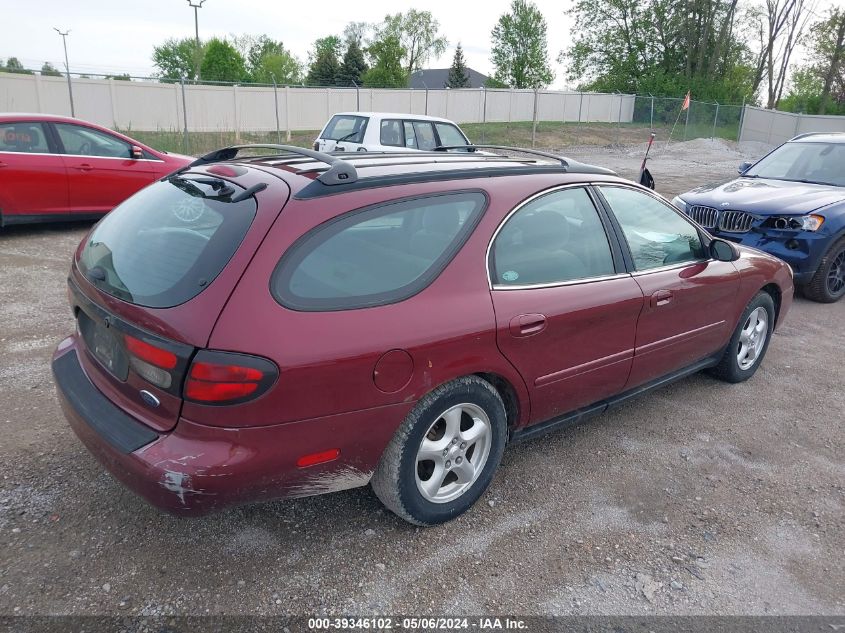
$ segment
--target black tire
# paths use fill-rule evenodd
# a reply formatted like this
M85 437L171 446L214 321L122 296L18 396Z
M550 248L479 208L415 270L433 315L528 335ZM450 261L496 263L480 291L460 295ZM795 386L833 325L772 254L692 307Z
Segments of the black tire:
M727 382L736 383L745 381L752 377L759 367L767 351L771 338L775 322L776 315L773 298L768 293L761 291L753 298L744 311L739 321L719 363L708 371L712 375ZM752 313L759 308L765 309L767 317L766 337L761 350L752 364L746 368L741 367L738 357L740 349L740 338L743 330L746 326Z
M816 302L831 303L838 301L845 295L845 283L837 290L831 289L830 277L834 270L834 264L841 271L845 264L845 236L835 243L831 247L824 255L814 276L802 289L802 293L808 298Z
M455 518L466 511L479 499L490 483L502 457L507 437L507 416L501 397L491 384L476 376L467 376L443 384L421 399L404 420L385 450L371 480L372 489L385 506L401 518L415 525L428 526L439 524ZM446 411L460 404L469 404L479 408L486 414L490 424L490 449L479 475L457 498L446 502L433 502L423 496L417 485L417 452L425 436Z

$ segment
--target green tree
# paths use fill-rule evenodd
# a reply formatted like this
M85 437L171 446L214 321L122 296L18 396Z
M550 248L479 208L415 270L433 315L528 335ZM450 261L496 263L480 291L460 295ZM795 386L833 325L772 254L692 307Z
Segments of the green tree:
M118 81L131 81L131 76L127 73L121 73L123 74L105 75L105 79L112 79Z
M461 44L459 42L456 48L452 64L450 68L446 86L450 88L462 88L470 86L469 77L466 65Z
M201 78L208 81L239 82L248 78L244 58L232 44L225 39L213 38L207 43L200 69Z
M367 52L370 56L372 63L372 67L364 73L362 79L364 86L376 88L405 88L408 84L409 73L403 65L402 60L406 53L398 38L394 36L387 36L374 42L367 48Z
M338 77L338 83L343 86L362 85L362 76L370 69L365 60L364 53L359 42L353 38L347 40L347 46L343 58Z
M577 0L569 13L574 19L574 43L558 57L559 62L568 64L567 78L578 83L579 89L609 92L616 91L632 93L679 96L690 90L698 99L737 103L753 93L755 66L750 49L738 32L737 0L698 0L684 4L671 0Z
M10 57L6 62L5 68L1 69L8 73L23 74L33 74L33 72L29 70L25 69L17 57Z
M195 38L185 38L181 39L168 39L163 44L154 47L152 60L157 70L156 75L165 80L175 81L182 77L192 80L198 79L197 71L201 66L207 45L201 42L198 48Z
M488 77L485 82L485 87L491 89L507 89L509 86L505 83L499 80L494 77Z
M410 8L406 13L399 13L386 16L384 22L376 28L376 39L382 41L389 37L396 38L404 51L402 55L402 63L408 76L414 71L421 69L432 55L437 56L441 55L446 49L448 42L446 38L438 33L440 26L438 22L429 11L418 11Z
M814 68L817 74L823 81L818 112L824 115L828 110L829 104L833 99L840 105L840 111L845 108L845 10L838 8L832 8L828 17L812 27L812 36L811 53L815 61Z
M245 59L247 72L250 81L261 83L272 83L273 79L279 84L297 84L302 82L302 64L291 52L286 49L281 41L275 41L263 34L257 37L246 35L233 38L233 43Z
M309 55L309 67L305 82L310 85L327 86L337 85L341 67L339 58L342 45L339 37L332 35L315 40Z
M59 77L63 76L61 72L57 69L49 62L45 62L42 66L40 73L43 76L52 76Z
M547 26L543 15L530 0L512 0L510 12L502 15L492 32L492 61L495 68L494 78L514 88L541 88L546 86L555 78L548 61L547 44Z

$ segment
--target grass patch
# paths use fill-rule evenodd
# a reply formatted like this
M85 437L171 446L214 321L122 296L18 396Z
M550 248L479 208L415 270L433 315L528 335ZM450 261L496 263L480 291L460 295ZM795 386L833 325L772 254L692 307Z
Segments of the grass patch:
M605 146L619 144L646 143L651 129L641 123L567 123L543 121L537 123L534 147L554 150L576 145ZM135 131L128 129L119 131L158 150L193 155L200 155L225 146L250 143L280 143L276 132L251 133L246 131L237 135L233 132L189 132L186 149L182 131L177 130ZM532 121L520 122L471 123L460 125L472 143L518 147L532 147ZM310 148L319 130L292 132L290 141L286 141L284 131L281 135L281 143ZM712 125L690 125L686 128L686 141L698 138L710 138L713 131ZM736 126L716 126L716 138L736 140L737 136ZM666 142L672 126L655 127L658 142ZM673 141L684 141L684 125L678 124L672 137Z

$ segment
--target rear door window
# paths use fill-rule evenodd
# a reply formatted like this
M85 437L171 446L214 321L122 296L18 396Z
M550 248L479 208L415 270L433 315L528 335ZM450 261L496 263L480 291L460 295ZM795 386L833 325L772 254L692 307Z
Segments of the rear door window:
M401 301L421 291L435 279L459 250L476 225L486 205L486 196L479 191L442 194L392 202L349 213L321 225L298 240L282 257L273 275L271 287L274 298L284 306L299 311L327 311L369 307Z
M237 250L256 214L256 200L252 197L235 203L228 201L243 189L239 186L211 179L195 180L179 176L149 186L125 201L98 223L88 238L78 262L81 271L98 289L130 303L155 308L172 307L190 300L211 284Z
M381 122L380 131L380 144L387 146L393 146L404 147L404 133L401 121L394 119L386 119Z
M41 123L33 122L15 122L13 123L0 123L0 151L22 153L49 153L50 151L44 127Z
M433 151L437 144L432 124L428 122L413 121L413 125L418 149L425 151Z
M495 287L506 286L547 285L612 275L616 273L611 250L603 224L587 192L582 188L569 188L546 194L526 204L510 217L496 236L490 256L491 278Z
M362 143L368 120L366 117L343 115L335 115L328 123L321 137L326 140L343 141L358 143Z

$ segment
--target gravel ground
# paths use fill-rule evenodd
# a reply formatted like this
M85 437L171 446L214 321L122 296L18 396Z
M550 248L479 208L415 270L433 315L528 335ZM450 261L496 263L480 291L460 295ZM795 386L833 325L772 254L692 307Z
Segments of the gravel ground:
M733 387L700 374L647 395L585 425L512 447L487 494L471 512L446 526L416 530L383 509L368 488L314 498L240 508L197 520L176 519L153 510L110 478L73 436L59 409L48 367L53 346L73 328L64 287L71 254L88 225L11 229L0 234L0 421L2 425L0 499L0 614L256 614L399 613L459 615L491 612L525 614L845 614L843 417L845 410L845 304L821 305L798 299L754 379ZM651 166L660 192L670 196L702 182L731 175L737 163L762 148L737 148L725 142L696 141L658 150ZM569 155L636 174L642 147L612 149L568 148Z

